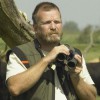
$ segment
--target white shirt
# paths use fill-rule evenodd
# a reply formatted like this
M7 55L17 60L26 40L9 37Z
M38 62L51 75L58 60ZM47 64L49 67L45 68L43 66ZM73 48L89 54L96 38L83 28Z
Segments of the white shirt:
M7 67L6 80L10 77L19 73L26 71L27 69L19 59L14 53L12 53L9 58L9 63L8 61ZM67 100L64 94L61 86L59 80L55 69L55 65L53 65L53 67L55 71L55 100ZM92 80L86 67L85 61L83 57L83 62L82 66L83 64L83 69L80 74L80 77L82 77L86 83L90 84L94 84L93 80Z

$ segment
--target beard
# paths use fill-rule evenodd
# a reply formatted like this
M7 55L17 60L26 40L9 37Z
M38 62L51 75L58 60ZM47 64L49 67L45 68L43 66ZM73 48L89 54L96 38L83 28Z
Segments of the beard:
M38 39L45 44L46 43L50 44L53 43L59 43L62 37L62 33L55 32L55 34L53 31L52 33L48 33L47 35L42 34L42 33L38 35Z

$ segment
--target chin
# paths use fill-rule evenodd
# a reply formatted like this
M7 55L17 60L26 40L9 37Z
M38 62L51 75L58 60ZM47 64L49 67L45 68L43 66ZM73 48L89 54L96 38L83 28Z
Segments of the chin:
M48 38L48 41L55 42L59 42L60 41L60 37L51 37L53 38Z
M47 42L50 43L55 43L53 44L58 43L61 41L59 40L51 40Z

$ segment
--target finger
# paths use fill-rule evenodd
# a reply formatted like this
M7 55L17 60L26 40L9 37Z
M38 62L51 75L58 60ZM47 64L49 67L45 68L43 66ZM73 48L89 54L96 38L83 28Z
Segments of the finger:
M76 67L74 68L69 70L70 73L73 74L78 74L82 71L82 67Z
M82 64L82 57L80 56L81 55L75 54L74 58L76 59L78 63L77 62L77 66L81 66Z

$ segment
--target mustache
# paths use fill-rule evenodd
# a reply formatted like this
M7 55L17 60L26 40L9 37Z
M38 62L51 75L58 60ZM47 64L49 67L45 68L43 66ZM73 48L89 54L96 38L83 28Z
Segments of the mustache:
M59 34L59 32L51 32L49 33L50 35L55 34Z

